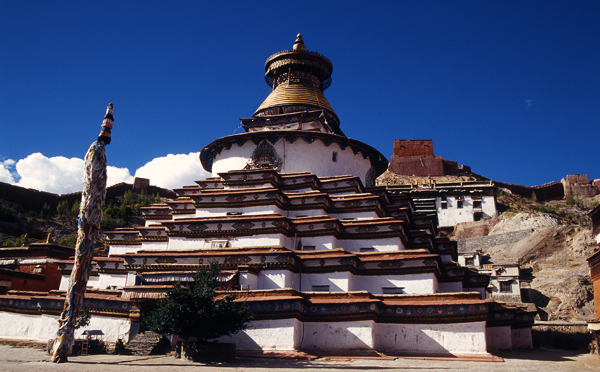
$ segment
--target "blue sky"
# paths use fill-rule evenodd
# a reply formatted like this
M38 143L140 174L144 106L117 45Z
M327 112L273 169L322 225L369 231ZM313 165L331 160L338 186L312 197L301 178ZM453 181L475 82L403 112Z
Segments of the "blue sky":
M333 82L325 94L340 119L345 135L366 142L390 159L394 139L433 139L435 154L471 166L473 171L495 180L526 185L539 185L575 173L587 173L591 179L600 178L597 153L600 111L600 1L314 1L290 2L254 1L52 1L0 0L0 180L60 193L79 190L79 162L99 132L107 102L115 103L113 143L106 148L112 181L129 180L134 175L150 177L152 183L174 188L205 177L195 154L214 139L240 131L238 118L250 116L270 91L263 79L265 59L272 54L291 47L297 33L302 32L307 48L325 55L334 63Z

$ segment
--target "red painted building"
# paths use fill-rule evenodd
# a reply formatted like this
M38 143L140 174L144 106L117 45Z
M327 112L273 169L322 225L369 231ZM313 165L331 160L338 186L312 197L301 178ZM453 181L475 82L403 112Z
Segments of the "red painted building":
M61 278L56 261L68 259L75 254L76 249L54 244L40 243L36 243L26 247L16 247L0 248L0 294L6 294L9 290L26 291L45 292L59 288Z

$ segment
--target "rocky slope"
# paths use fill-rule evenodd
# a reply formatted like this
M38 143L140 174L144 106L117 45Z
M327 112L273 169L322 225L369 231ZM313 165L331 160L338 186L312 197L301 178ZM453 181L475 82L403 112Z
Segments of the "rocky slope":
M13 207L18 213L12 218L0 219L0 246L15 246L28 245L28 243L37 243L46 242L49 233L52 231L54 242L60 244L74 247L77 229L77 218L74 216L61 215L44 218L39 217L38 213L17 206Z
M521 276L522 298L524 302L533 302L539 310L539 318L545 320L585 321L593 317L593 295L589 269L586 259L595 251L596 245L593 241L590 228L572 223L564 223L549 214L521 212L515 215L502 215L490 234L534 229L530 235L514 243L483 247L482 251L490 263L499 264L511 264L517 262L521 263Z

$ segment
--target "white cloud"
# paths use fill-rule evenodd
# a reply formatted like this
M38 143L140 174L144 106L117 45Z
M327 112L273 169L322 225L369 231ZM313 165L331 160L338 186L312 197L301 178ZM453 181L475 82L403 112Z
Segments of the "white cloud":
M17 184L20 186L53 193L61 194L79 191L82 189L83 169L83 160L78 158L66 158L61 156L49 158L40 153L34 153L20 160L16 164L16 170L21 178Z
M15 184L19 186L59 194L77 192L82 190L84 160L79 158L68 158L60 156L49 158L40 153L34 153L18 161L10 160L0 161L0 182ZM135 176L151 179L149 184L170 189L192 184L197 180L212 176L209 172L204 171L199 160L199 152L187 154L168 155L156 158L147 163L135 172ZM134 178L127 168L119 168L112 166L108 166L108 187L121 182L133 183Z
M81 191L83 186L83 169L84 163L83 159L77 158L67 158L60 156L49 158L40 153L34 153L18 161L15 166L17 175L21 178L17 183L14 177L9 173L10 178L3 182L13 183L19 186L59 194L63 194ZM127 168L120 168L109 166L107 167L108 177L108 186L121 182L126 182L131 183L133 178ZM0 167L0 182L4 177L4 173Z
M149 178L150 184L169 189L178 188L187 185L193 185L195 180L203 179L212 175L203 169L199 159L199 152L193 152L188 154L178 154L176 155L170 154L164 157L158 157L147 163L135 172L135 177Z
M107 166L107 186L111 186L122 182L129 183L133 183L134 178L130 173L129 169L125 168L119 168L111 166Z
M11 184L15 182L15 181L10 169L14 166L15 162L14 160L10 159L4 161L0 161L0 182L11 183Z

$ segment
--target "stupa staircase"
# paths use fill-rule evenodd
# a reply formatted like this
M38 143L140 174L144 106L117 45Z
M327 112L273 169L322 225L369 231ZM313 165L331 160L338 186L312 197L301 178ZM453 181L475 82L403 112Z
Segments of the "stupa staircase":
M140 333L132 340L131 340L127 346L127 350L128 350L134 355L150 355L157 354L168 351L169 347L169 343L167 339L160 335L154 332L148 331L144 333Z

